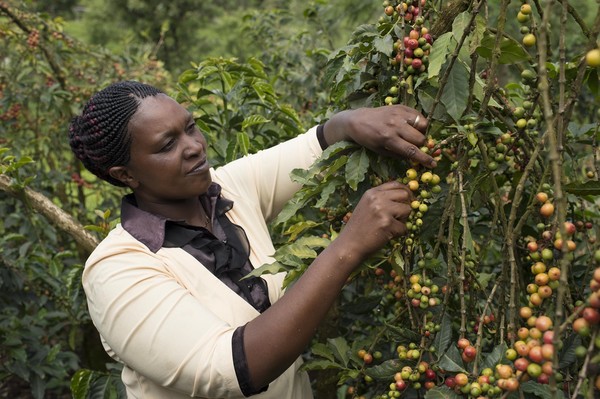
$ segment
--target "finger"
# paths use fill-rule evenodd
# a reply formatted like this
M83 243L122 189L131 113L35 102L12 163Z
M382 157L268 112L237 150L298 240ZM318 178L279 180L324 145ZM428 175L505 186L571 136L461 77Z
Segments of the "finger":
M420 114L416 114L414 117L412 116L407 117L399 126L400 127L398 136L414 145L421 146L426 143L426 138L422 131L421 131L416 127L428 123Z
M406 221L411 213L412 209L408 203L402 202L395 202L390 206L391 210L391 213L395 220L403 222Z
M396 155L400 155L409 160L420 164L426 167L431 168L436 166L437 164L433 158L428 154L422 151L418 147L411 143L407 142L403 140L397 140L391 142L385 149Z
M428 126L429 122L428 121L422 114L417 112L413 120L408 122L410 125L422 133L426 133Z
M404 202L408 203L414 199L414 193L405 185L396 180L391 180L393 181L385 182L375 188L385 192L386 196L384 197L386 200L398 202Z
M404 222L401 221L396 219L392 222L390 227L391 233L393 237L397 237L402 236L407 234L408 230Z

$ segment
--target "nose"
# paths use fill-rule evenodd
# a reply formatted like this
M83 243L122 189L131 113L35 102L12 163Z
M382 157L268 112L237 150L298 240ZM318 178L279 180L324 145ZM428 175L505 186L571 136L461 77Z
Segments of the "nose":
M186 159L195 157L200 156L205 149L202 141L199 134L187 135L187 133L184 137L184 143L183 154Z

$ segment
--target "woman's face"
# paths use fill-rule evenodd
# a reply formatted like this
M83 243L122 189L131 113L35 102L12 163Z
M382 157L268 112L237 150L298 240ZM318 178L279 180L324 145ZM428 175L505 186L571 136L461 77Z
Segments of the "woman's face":
M201 193L205 193L212 182L206 155L207 144L205 138L196 125L191 113L167 95L160 94L143 99L128 126L132 138L130 160L126 168L131 179L127 184L133 189L138 201L156 204L167 204L198 197Z

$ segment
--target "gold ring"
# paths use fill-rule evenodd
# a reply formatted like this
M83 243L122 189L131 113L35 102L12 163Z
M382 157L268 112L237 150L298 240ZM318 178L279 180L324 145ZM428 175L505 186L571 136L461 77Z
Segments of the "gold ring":
M418 124L420 117L420 115L417 115L413 123L413 127L416 127L417 123Z

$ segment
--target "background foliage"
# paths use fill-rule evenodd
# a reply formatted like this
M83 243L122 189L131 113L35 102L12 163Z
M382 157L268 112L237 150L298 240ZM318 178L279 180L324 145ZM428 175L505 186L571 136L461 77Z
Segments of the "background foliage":
M463 394L442 387L443 381L465 371L473 379L486 367L513 363L505 357L524 321L518 317L519 309L531 304L529 287L535 276L530 267L543 248L553 249L547 265L561 268L562 287L534 311L537 315L548 314L559 328L555 345L563 341L550 385L531 382L521 385L524 394L547 398L556 393L556 377L569 382L568 392L591 395L595 373L593 337L575 335L571 323L588 296L598 243L598 69L586 67L583 56L598 43L598 2L532 2L534 13L524 24L516 20L521 2L456 2L452 9L443 1L427 1L424 23L434 37L425 71L416 74L395 59L400 52L394 43L409 33L414 21L400 22L377 2L350 0L298 2L268 1L217 2L84 0L80 1L0 1L0 132L0 215L0 397L122 397L117 365L105 356L87 314L79 277L88 251L31 202L20 188L34 189L87 227L99 240L117 220L119 191L99 182L72 159L66 139L66 125L93 91L117 79L138 79L157 85L193 109L212 144L211 157L215 166L296 134L340 109L400 102L422 109L430 118L431 151L439 151L439 185L424 183L422 189L440 192L430 197L417 193L427 207L414 234L379 252L347 287L306 357L320 397L388 397L397 372L426 360L435 372L435 388L426 392L413 383L402 395L435 398ZM312 170L294 176L306 186L274 225L278 262L265 270L287 270L289 284L301 274L322 246L339 232L362 191L387 179L404 177L411 165L385 160L347 144L332 147ZM413 274L440 288L439 305L421 308L410 305ZM567 219L578 225L573 255L554 248L553 241ZM454 343L464 337L477 344L477 362L464 361ZM540 190L548 194L556 210L551 218L540 217L536 195ZM522 44L524 26L536 34L537 44L529 48ZM400 346L419 350L418 359L401 358ZM574 357L578 345L592 342L588 356ZM528 250L529 241L539 243L539 251ZM376 360L367 361L364 353L375 354Z

